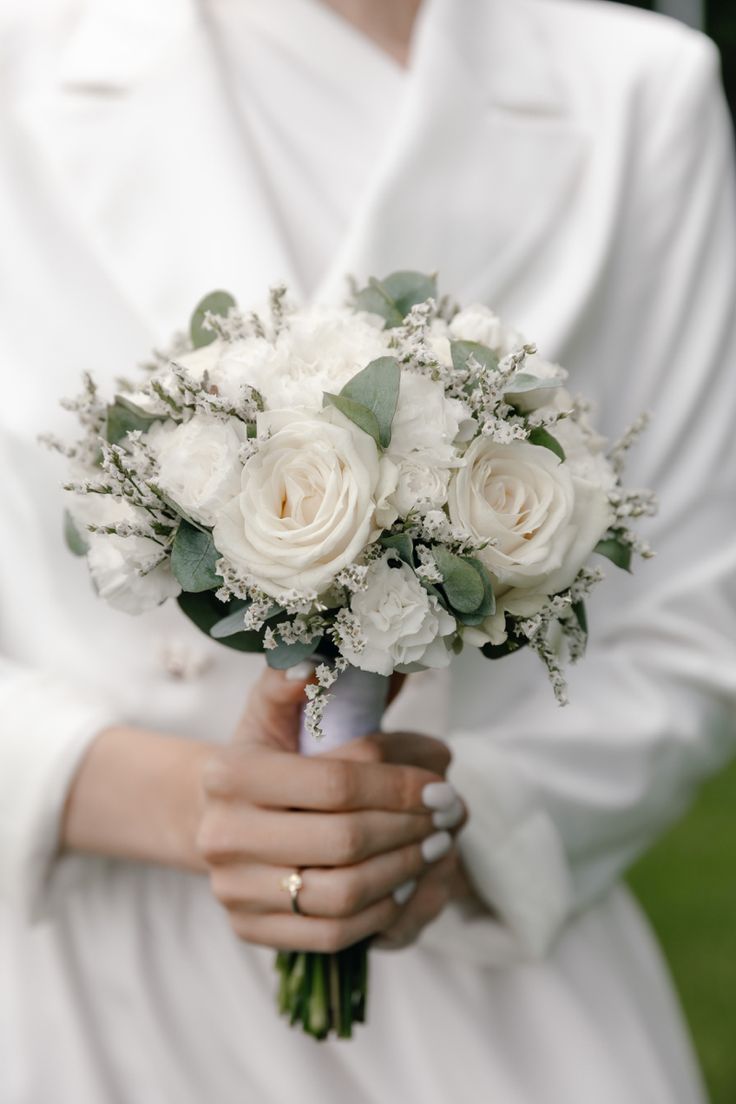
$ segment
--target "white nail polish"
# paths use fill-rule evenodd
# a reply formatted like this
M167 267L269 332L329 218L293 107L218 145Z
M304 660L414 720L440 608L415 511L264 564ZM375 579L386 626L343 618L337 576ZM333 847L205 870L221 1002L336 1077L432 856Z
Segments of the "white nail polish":
M397 904L402 905L407 902L414 892L416 888L416 881L412 879L405 882L398 886L393 892L393 898Z
M442 810L449 808L456 801L458 796L453 786L446 782L439 782L426 784L422 791L422 800L425 806L431 809Z
M311 661L303 661L287 669L284 675L288 681L305 681L310 678L316 668L316 664Z
M458 800L449 808L445 810L439 810L432 815L432 820L433 824L436 828L445 829L453 828L459 824L463 817L464 812L462 803Z
M446 831L439 831L426 838L421 845L422 856L427 863L435 862L448 853L452 845L452 836Z

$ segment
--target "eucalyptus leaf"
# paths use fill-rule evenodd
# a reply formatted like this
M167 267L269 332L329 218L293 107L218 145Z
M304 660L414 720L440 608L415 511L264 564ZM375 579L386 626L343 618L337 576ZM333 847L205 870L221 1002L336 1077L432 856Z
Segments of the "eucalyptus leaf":
M391 426L398 402L401 370L396 358L387 356L372 361L345 384L340 393L340 397L351 401L367 409L373 414L379 429L379 442L383 448L387 448L391 440Z
M138 406L122 395L117 395L113 403L107 406L106 429L106 439L111 444L117 444L126 437L127 433L133 431L139 431L146 432L154 422L161 420L161 415L153 414Z
M519 394L539 390L555 389L561 386L562 381L558 379L543 379L532 374L528 373L517 373L509 382L507 389L507 394Z
M475 557L465 557L465 562L469 563L476 570L482 581L484 590L483 599L479 606L474 610L469 612L456 611L457 619L466 625L475 626L480 624L495 612L496 602L491 580L485 565Z
M473 565L466 559L458 556L441 546L435 546L432 550L438 568L443 577L443 587L450 606L462 614L473 614L480 608L485 599L485 587L482 577Z
M190 324L190 335L192 343L195 349L211 344L216 338L215 332L204 328L204 319L207 312L220 316L226 317L230 309L236 305L235 300L231 294L222 290L216 290L205 296L197 305L191 317Z
M209 638L211 629L232 606L233 602L226 605L218 600L213 593L209 591L200 593L181 593L176 600L183 613ZM244 631L219 641L222 644L240 652L260 652L264 650L261 636L257 633ZM239 602L242 613L247 603Z
M451 356L454 368L459 371L464 370L468 360L471 356L489 371L494 371L498 368L499 360L490 348L480 343L471 341L457 340L450 343Z
M566 459L566 455L562 446L558 440L543 427L536 427L530 431L528 438L528 442L533 445L546 448L553 452L563 463Z
M616 566L630 573L631 569L632 553L631 546L615 536L611 536L602 540L595 546L594 551L607 558Z
M83 556L88 552L89 544L85 537L80 531L71 514L68 510L64 510L63 519L63 533L65 542L68 549L76 556Z
M373 438L377 446L380 447L381 441L381 431L377 420L373 412L362 404L342 395L337 395L324 391L323 398L323 403L332 405L357 426Z
M381 280L370 278L368 286L357 293L356 300L356 308L383 316L387 328L392 328L401 324L413 306L428 299L437 297L436 277L413 271L398 271Z
M217 588L222 584L222 579L215 571L215 564L221 557L215 546L211 533L195 528L183 519L179 525L172 548L171 561L171 569L184 591L196 593Z
M407 534L402 532L385 536L380 539L380 543L386 548L394 551L398 554L402 561L412 567L414 562L413 547L413 539Z
M222 640L242 631L250 631L244 629L243 619L250 602L239 603L239 607L215 623L210 630L210 634L214 639ZM265 619L269 620L283 613L283 608L274 603Z
M269 667L280 670L288 669L300 663L314 655L320 643L320 637L316 637L306 642L300 641L290 644L279 642L275 648L266 650L266 660Z

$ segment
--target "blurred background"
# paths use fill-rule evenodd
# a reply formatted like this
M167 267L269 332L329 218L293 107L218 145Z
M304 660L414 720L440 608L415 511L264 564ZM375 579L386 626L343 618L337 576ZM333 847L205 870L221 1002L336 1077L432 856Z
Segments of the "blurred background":
M736 764L703 789L690 815L637 865L629 879L659 936L678 987L712 1097L712 1104L736 1104L736 831ZM724 82L733 114L736 110L736 0L627 0L637 6L670 14L706 31L718 44L722 57Z

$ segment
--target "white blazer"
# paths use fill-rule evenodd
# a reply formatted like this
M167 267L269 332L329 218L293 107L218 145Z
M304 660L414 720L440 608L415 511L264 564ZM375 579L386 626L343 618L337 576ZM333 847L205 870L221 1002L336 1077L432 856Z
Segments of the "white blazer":
M698 782L732 755L736 680L736 436L736 227L732 137L712 42L673 21L594 0L431 0L420 20L409 90L355 216L316 295L324 300L342 294L345 273L364 277L406 267L439 271L442 287L461 299L488 302L571 371L572 384L598 401L603 429L615 437L644 409L654 423L631 459L630 480L657 488L662 512L646 531L659 556L628 579L611 576L592 605L590 653L571 677L571 706L559 710L531 656L490 664L464 656L448 677L408 692L393 720L439 732L454 747L453 779L471 807L471 821L462 838L465 863L494 914L446 914L425 936L427 943L485 962L544 956L573 916L607 891L629 863L685 809ZM294 278L269 200L234 116L192 0L49 0L0 16L4 57L0 72L0 369L5 388L0 409L0 654L0 888L14 906L45 912L62 862L52 866L60 808L76 764L101 724L120 719L225 740L250 661L199 640L173 608L130 622L93 599L83 568L63 551L59 531L61 466L35 446L37 432L69 428L56 399L73 391L82 368L110 381L183 323L193 303L210 287L229 287L242 303L259 298L269 281ZM175 684L153 654L152 641L208 654L208 674ZM223 700L222 716L211 721L215 696Z

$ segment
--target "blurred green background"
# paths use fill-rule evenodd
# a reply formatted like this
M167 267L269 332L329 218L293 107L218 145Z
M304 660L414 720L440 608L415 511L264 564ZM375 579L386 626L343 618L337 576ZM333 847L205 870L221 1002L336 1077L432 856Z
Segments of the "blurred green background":
M638 863L629 879L656 930L674 976L714 1104L736 1104L736 764L705 786L688 817ZM722 54L724 82L733 112L736 108L736 0L694 0L662 0L658 3L642 1L637 6L663 10L697 24L702 19L703 28L717 42Z

